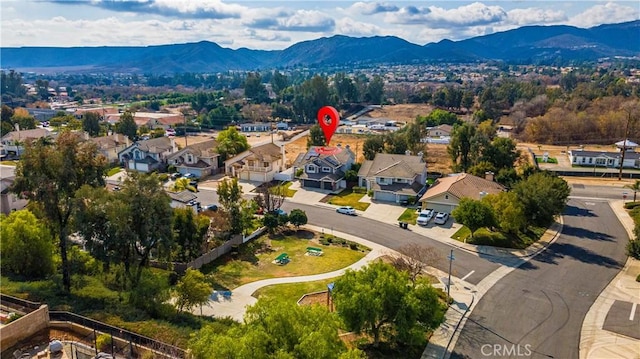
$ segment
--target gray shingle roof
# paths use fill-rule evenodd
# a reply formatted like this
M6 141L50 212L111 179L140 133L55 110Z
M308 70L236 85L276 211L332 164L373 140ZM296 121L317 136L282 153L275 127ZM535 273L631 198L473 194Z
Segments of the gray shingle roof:
M427 165L422 160L421 156L404 155L394 154L389 154L377 153L373 161L365 161L359 171L357 175L368 178L377 177L400 178L413 178L423 172Z

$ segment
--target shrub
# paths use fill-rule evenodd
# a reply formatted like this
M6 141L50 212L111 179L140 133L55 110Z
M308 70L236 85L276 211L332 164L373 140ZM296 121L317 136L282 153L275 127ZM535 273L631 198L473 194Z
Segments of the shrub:
M103 333L103 334L98 335L96 339L96 348L101 351L105 352L110 351L110 348L112 344L112 337L108 334Z
M297 177L299 177L303 175L304 173L304 169L302 168L300 168L296 170L295 175Z
M351 241L347 241L347 243L350 249L353 250L358 250L358 244L356 243Z
M169 175L165 173L163 173L158 176L158 177L161 182L164 182L168 181L169 177Z
M639 260L640 260L640 240L630 240L626 247L626 251L627 255Z
M355 186L353 187L352 188L352 192L355 193L362 193L362 194L366 193L366 187L363 187Z
M367 193L368 197L373 197L373 190L369 190Z
M639 206L640 206L640 202L628 202L624 203L624 208L629 209L633 209Z
M327 239L323 238L319 240L320 244L327 246L331 245L330 244L330 243Z

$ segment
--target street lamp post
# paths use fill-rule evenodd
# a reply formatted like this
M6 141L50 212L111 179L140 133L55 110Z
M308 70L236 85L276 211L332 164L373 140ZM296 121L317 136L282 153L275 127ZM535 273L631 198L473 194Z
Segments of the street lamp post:
M452 249L449 256L448 257L450 264L449 262L449 267L447 285L447 304L448 304L451 297L450 296L451 279L452 263L455 258L453 253L453 249Z

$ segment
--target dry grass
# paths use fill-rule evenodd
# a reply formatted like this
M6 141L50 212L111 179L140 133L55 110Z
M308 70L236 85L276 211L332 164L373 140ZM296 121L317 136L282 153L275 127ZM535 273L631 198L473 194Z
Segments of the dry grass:
M398 121L410 123L414 122L417 116L426 116L433 110L433 106L426 104L400 104L396 105L385 105L383 108L374 110L368 113L367 116L375 118L387 118Z

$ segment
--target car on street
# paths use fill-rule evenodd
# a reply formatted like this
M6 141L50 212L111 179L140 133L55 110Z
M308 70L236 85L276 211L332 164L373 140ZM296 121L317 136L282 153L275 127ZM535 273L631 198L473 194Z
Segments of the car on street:
M447 213L441 212L437 214L433 223L441 225L446 223L447 222L449 218L449 214Z
M190 173L187 173L182 176L185 178L190 179L194 179L196 176L194 174Z
M430 209L425 209L420 212L417 219L417 224L422 226L426 226L433 217L434 215L434 210Z
M342 206L338 208L337 207L336 212L343 214L352 215L356 215L356 211L353 207L349 206Z

